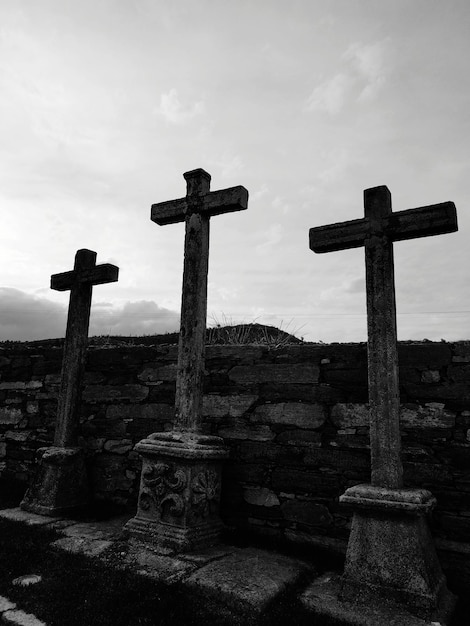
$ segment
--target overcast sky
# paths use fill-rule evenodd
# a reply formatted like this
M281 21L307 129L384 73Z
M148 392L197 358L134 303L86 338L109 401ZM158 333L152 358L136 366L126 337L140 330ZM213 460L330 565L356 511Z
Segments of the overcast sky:
M64 336L68 293L49 290L50 275L71 269L77 248L96 250L99 263L110 262L120 266L119 282L94 288L90 334L149 334L177 330L181 295L184 224L160 227L150 221L150 204L185 196L184 172L201 166L212 175L211 190L243 184L250 192L248 211L213 217L211 221L208 321L257 322L281 326L310 341L365 341L364 249L316 255L308 247L308 228L363 216L363 189L387 184L396 211L451 200L457 205L459 233L395 243L396 283L399 339L470 339L470 213L468 208L470 152L470 3L466 0L143 0L2 0L0 7L0 339L34 339Z

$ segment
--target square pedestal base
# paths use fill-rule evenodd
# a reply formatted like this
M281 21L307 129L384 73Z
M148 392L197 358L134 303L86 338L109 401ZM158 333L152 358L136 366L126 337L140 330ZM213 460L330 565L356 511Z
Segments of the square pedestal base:
M43 515L54 516L67 515L85 507L89 504L89 493L84 451L80 448L45 447L38 450L39 464L35 476L20 505L22 509Z
M152 546L182 552L203 548L217 543L223 526L219 517L222 461L229 455L220 438L184 433L156 433L138 443L135 448L143 458L143 463L137 514L124 527L134 537Z
M340 595L345 601L376 602L380 598L401 604L411 613L425 619L439 612L441 606L451 604L445 578L438 560L426 517L435 504L435 500L429 491L418 489L389 489L365 485L359 485L347 490L339 501L352 506L354 513Z

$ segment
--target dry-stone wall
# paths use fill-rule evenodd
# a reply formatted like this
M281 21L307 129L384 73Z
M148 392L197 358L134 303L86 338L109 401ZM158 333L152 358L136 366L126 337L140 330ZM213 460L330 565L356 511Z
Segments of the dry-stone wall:
M230 447L230 459L225 465L222 516L228 525L291 540L343 544L349 529L350 512L338 504L338 498L348 486L369 480L369 470L366 347L362 344L289 346L277 349L254 346L212 346L207 349L203 408L205 431L222 436ZM399 347L402 433L406 485L428 487L439 501L431 524L438 541L470 542L470 343L401 343ZM171 429L174 412L176 346L131 347L89 349L81 410L81 444L87 449L94 497L135 507L141 463L132 446L151 432ZM0 350L0 467L3 479L26 483L34 469L36 449L52 442L60 376L62 349L22 345Z

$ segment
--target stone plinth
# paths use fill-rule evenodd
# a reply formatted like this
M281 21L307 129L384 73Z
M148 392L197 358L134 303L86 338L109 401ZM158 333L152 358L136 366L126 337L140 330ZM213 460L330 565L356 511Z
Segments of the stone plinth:
M143 463L137 513L135 517L126 524L126 528L132 536L147 543L179 552L187 551L211 545L217 542L222 528L219 512L222 461L228 457L228 451L223 445L223 440L217 437L175 432L167 433L155 433L138 443L135 448L143 458Z
M22 509L43 515L60 516L72 513L86 506L89 502L89 493L84 452L81 448L73 447L68 448L53 446L38 449L38 468L33 480L20 505Z
M391 489L369 485L358 485L347 490L339 500L353 508L354 513L341 588L340 598L348 602L353 601L368 602L393 601L405 606L409 612L425 619L438 615L442 624L446 623L444 613L453 607L452 597L447 589L445 579L435 549L426 518L437 501L428 490L421 489Z

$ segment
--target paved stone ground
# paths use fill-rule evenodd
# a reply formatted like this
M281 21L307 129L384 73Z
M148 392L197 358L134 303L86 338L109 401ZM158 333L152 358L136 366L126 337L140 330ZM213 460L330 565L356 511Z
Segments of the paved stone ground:
M251 547L238 547L223 545L183 555L173 555L167 550L151 549L127 537L122 528L129 517L122 516L105 521L84 522L42 516L14 508L0 511L1 518L36 526L47 526L57 529L62 536L51 544L52 548L99 559L111 566L130 570L158 581L169 583L179 581L221 605L221 610L253 616L260 616L289 590L297 596L299 602L312 617L312 624L331 624L355 626L441 626L441 622L421 620L399 610L388 609L380 603L377 608L338 602L339 574L318 574L311 562ZM0 617L2 622L22 626L46 626L32 615L25 614L6 598L0 597Z

